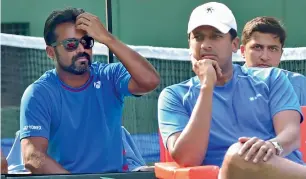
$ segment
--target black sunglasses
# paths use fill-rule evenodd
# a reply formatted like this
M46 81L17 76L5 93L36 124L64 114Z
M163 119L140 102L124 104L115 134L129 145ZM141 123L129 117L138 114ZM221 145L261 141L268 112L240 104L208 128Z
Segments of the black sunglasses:
M91 49L94 45L94 39L91 37L87 35L86 35L81 38L82 39L73 38L69 38L59 42L55 42L50 45L53 47L55 47L59 45L63 45L66 50L70 52L76 50L81 42L85 49Z

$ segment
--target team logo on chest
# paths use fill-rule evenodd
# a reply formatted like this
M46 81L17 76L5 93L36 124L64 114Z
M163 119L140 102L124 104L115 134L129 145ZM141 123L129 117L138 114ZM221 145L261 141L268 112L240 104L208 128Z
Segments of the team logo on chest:
M101 81L96 81L98 82L94 82L94 86L96 89L100 89L101 85Z

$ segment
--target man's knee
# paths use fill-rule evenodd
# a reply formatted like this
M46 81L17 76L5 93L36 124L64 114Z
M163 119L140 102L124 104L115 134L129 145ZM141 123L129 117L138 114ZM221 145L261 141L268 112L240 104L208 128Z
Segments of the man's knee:
M238 143L235 143L229 147L229 149L227 151L226 156L233 156L238 155L239 150L241 149L242 145L240 142L236 142Z
M242 144L238 142L238 143L233 144L228 150L224 158L220 173L220 177L218 178L225 179L237 179L252 178L253 173L254 174L259 170L258 166L244 160L245 155L240 156L238 153L242 146Z
M225 156L221 169L221 173L220 178L225 179L239 179L243 178L253 179L264 178L275 179L284 178L288 179L295 178L305 178L306 174L306 168L303 166L295 163L283 158L276 156L272 156L267 162L261 161L257 163L253 163L252 160L248 161L245 161L246 153L240 156L238 153L242 146L243 145L239 143L234 143L228 150Z
M235 171L239 170L240 172L244 171L251 172L255 172L260 169L259 168L260 164L258 165L251 163L253 162L248 162L244 160L245 156L245 154L240 156L238 153L242 146L243 145L239 142L234 144L228 149L228 150L224 158L223 165L222 163L222 168L225 168Z

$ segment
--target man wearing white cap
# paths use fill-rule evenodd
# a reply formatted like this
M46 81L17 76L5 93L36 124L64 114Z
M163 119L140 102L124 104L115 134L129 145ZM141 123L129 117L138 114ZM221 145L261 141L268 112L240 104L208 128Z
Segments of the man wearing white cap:
M235 18L230 9L223 4L214 2L209 2L194 9L190 17L187 31L193 70L196 76L184 82L167 87L161 92L158 103L158 118L160 130L164 144L174 160L179 164L185 166L210 165L216 165L221 167L220 178L224 179L232 178L236 179L243 178L276 178L306 178L306 172L302 159L298 151L300 140L300 123L303 119L298 99L289 81L278 68L252 69L232 64L232 53L237 51L239 47L239 40L237 36L237 26Z

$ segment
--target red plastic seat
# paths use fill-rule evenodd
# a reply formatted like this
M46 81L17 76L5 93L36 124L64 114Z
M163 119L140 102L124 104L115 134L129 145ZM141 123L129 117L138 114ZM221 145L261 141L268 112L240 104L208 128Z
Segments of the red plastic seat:
M160 161L163 162L174 162L174 161L169 153L165 147L162 140L160 133L159 132L159 137L160 153Z
M155 174L156 178L163 179L216 179L218 178L219 168L218 166L206 166L186 167L182 167L178 166L175 162L165 162L161 163L155 163Z
M302 112L304 117L304 121L301 124L301 145L300 150L302 153L303 157L303 161L306 162L306 106L302 106L301 109L302 107Z
M176 164L172 158L170 154L165 147L162 141L161 135L159 133L160 154L160 158L161 162L159 163L155 163L155 174L157 178L162 179L202 179L200 178L207 179L216 179L218 178L219 168L218 166L207 166L187 167L181 167Z

